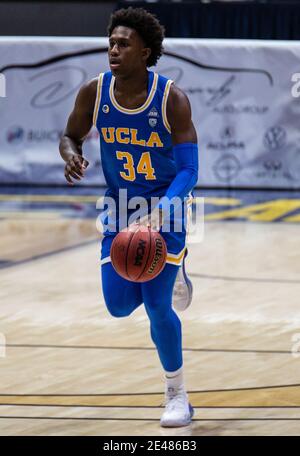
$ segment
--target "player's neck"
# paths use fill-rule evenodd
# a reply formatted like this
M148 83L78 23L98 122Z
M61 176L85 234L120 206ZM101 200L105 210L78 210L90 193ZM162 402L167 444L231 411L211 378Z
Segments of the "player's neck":
M125 93L128 95L133 94L135 95L144 91L148 86L148 72L146 68L137 73L125 77L119 76L115 76L115 89L117 92L122 94Z

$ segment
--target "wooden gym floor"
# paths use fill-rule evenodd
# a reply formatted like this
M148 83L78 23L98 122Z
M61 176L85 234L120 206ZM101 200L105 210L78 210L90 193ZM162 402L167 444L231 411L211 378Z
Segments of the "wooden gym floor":
M190 308L182 314L185 377L190 399L195 408L193 423L186 428L163 429L159 426L164 390L162 370L150 337L148 320L142 306L130 318L114 319L106 310L101 292L99 268L99 236L95 227L95 202L100 190L92 189L19 189L0 188L0 297L1 309L0 334L0 435L135 435L158 436L255 435L300 435L300 250L299 246L300 194L246 192L234 193L201 192L205 197L205 235L202 244L193 244L189 254L187 266L194 284L194 299Z

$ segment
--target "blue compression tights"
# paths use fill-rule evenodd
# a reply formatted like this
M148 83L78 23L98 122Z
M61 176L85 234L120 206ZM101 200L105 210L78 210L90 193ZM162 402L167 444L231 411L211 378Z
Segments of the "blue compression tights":
M157 349L160 360L164 369L170 372L177 370L181 367L183 362L182 355L182 342L181 323L177 315L172 308L172 293L178 269L178 266L167 264L161 273L154 279L145 283L136 283L128 281L124 279L116 273L111 263L104 264L101 268L103 293L107 308L111 315L115 317L124 317L129 315L138 307L143 303L150 320L150 325L151 337Z

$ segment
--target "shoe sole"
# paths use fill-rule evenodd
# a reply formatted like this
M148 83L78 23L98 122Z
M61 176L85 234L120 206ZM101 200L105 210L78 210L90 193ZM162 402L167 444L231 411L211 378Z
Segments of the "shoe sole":
M187 249L186 249L183 262L182 264L182 268L183 276L188 288L189 295L189 299L186 306L183 308L177 309L175 305L174 308L178 311L185 311L190 305L192 301L193 295L193 286L191 281L188 277L185 268L185 259L188 253L187 254Z
M183 269L183 275L188 287L189 293L190 298L189 299L188 303L184 310L189 307L190 303L191 304L193 292L193 286L191 281L188 277L185 268L185 262L184 260L182 265ZM185 261L185 259L187 255L187 249L185 253L184 259Z

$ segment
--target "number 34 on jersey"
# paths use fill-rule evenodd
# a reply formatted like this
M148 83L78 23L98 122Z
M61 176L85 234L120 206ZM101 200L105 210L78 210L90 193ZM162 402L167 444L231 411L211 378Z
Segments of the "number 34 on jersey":
M155 175L155 171L152 165L151 160L150 152L143 152L137 164L134 163L133 156L128 152L117 151L116 156L118 160L123 160L124 171L121 171L120 174L122 178L128 181L134 181L136 178L136 173L144 174L146 180L154 180L156 179Z

